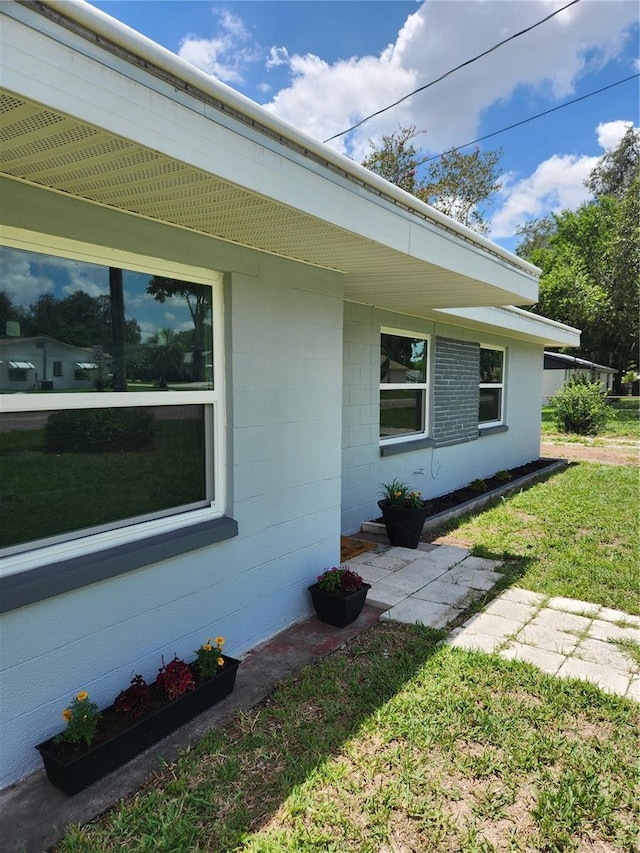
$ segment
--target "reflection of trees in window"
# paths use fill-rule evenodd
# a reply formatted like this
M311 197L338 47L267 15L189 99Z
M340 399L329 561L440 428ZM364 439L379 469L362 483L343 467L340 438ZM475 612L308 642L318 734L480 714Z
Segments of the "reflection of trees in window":
M500 383L502 380L503 352L500 350L486 349L482 348L480 351L480 383Z
M201 382L205 377L205 352L206 326L211 324L211 314L212 306L210 289L202 285L162 277L154 276L150 281L147 287L147 292L152 295L158 302L163 303L169 298L176 296L184 298L187 304L194 326L192 349L191 371L194 381Z
M417 339L405 336L381 333L381 349L380 382L400 381L405 382L425 382L425 374L426 341L422 339ZM391 377L393 363L406 368L406 375L400 380Z

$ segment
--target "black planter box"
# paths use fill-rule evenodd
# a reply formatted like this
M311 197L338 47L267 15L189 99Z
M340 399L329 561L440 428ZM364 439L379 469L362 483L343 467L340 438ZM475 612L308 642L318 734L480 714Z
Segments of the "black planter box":
M418 547L425 520L428 514L427 506L417 507L393 507L383 501L379 501L378 505L382 513L390 545L414 549Z
M111 739L92 747L76 759L65 762L52 752L53 738L35 746L41 755L49 781L67 794L74 794L82 790L125 763L231 693L234 687L240 661L223 655L225 663L221 670L212 678L149 715L135 722L127 729ZM104 711L111 711L112 705Z
M319 589L317 583L308 587L311 594L314 607L318 616L321 621L341 628L346 626L357 619L364 606L367 593L370 588L370 584L363 584L361 588L353 592L331 592Z

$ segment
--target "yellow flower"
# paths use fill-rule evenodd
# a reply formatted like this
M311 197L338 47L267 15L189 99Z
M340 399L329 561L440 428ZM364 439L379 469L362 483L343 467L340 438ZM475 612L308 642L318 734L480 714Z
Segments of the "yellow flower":
M88 700L88 694L86 691L82 691L77 694L76 699L81 702L86 700L87 698Z
M208 641L207 644L203 645L202 648L203 650L207 652L211 651L213 647L212 646Z
M66 708L62 713L62 716L65 721L68 722L72 719L72 713L70 708Z
M221 657L219 657L217 661L219 667L224 665L224 659Z
M215 641L216 645L220 646L224 645L224 643L225 641L223 637L219 636L215 639Z

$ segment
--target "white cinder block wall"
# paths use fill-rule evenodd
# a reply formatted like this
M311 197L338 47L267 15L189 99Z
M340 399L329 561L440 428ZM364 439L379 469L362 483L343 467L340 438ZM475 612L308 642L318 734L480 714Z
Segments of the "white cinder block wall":
M114 227L94 232L94 239L117 233L150 256L156 251L170 252L175 260L228 271L225 293L229 465L227 474L230 498L228 513L237 519L240 533L236 538L3 614L0 618L0 661L1 705L0 786L5 786L42 765L34 745L63 728L61 712L81 688L102 706L110 703L135 672L152 681L162 660L177 654L188 659L207 636L224 635L228 654L236 657L311 611L306 588L323 568L339 560L341 388L342 354L342 288L340 275L246 250L139 220L124 228L121 214L98 212ZM80 230L86 232L90 218L80 216L82 206L74 202Z
M344 313L342 533L356 533L362 522L380 516L377 503L381 483L397 478L422 491L425 496L434 497L465 485L474 479L489 476L499 470L527 463L539 457L542 373L542 347L499 335L482 333L443 322L406 316L347 302ZM449 446L424 448L382 457L379 446L379 335L382 326L431 335L431 381L433 377L433 354L437 337L506 347L505 421L509 430ZM433 406L430 415L433 426Z

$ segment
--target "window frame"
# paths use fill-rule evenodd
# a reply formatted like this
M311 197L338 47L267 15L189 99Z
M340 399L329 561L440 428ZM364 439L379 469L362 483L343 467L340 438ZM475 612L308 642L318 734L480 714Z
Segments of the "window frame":
M378 355L381 350L381 339L383 334L422 340L426 342L427 347L425 370L425 381L420 383L416 382L406 383L379 383L379 391L402 390L407 388L423 390L424 407L422 412L424 428L422 431L387 437L379 436L379 444L381 448L390 448L397 445L415 442L422 442L430 436L430 405L432 346L432 336L426 333L392 327L381 326L379 331L378 344ZM380 429L381 401L381 395L378 397L378 423Z
M493 344L481 343L479 345L479 359L482 350L488 350L502 352L502 381L498 383L487 383L479 382L479 391L481 392L483 388L492 389L499 389L500 393L500 407L499 418L488 421L480 421L480 411L478 411L478 423L479 429L484 429L504 425L506 372L507 352L506 347Z
M226 510L226 414L223 282L223 272L67 239L3 227L0 242L3 246L75 261L111 266L151 275L160 275L210 286L212 291L213 389L146 392L112 392L108 394L79 394L60 391L50 394L7 394L2 397L2 412L9 413L48 411L54 409L74 409L200 405L205 406L206 462L206 492L209 497L207 506L165 513L157 517L127 518L113 524L57 536L9 547L0 551L2 566L0 577L114 548L131 546L142 540L221 519Z

